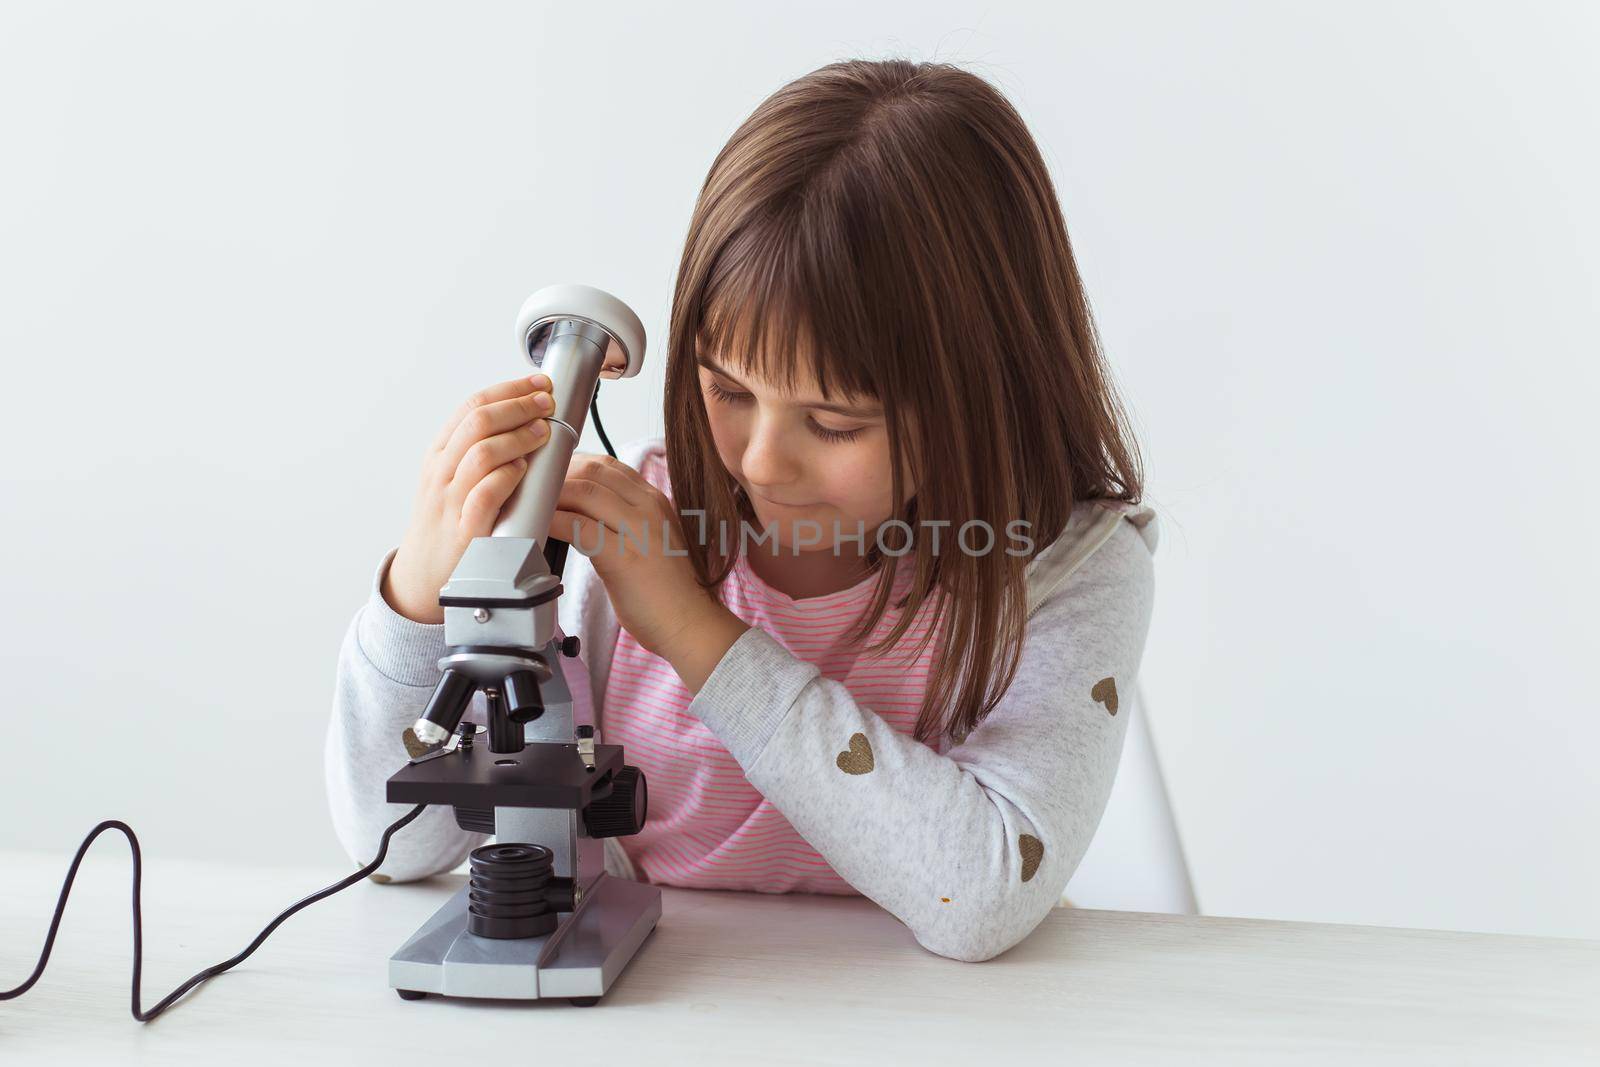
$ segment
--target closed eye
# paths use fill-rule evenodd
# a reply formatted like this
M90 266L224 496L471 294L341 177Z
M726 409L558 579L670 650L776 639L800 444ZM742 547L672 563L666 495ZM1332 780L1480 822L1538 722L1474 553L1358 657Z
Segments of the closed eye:
M713 380L708 380L707 386L712 395L721 402L731 404L743 403L752 399L750 394L730 391L723 388Z
M841 443L856 439L862 432L862 428L846 431L836 430L825 427L808 418L808 427L815 435L824 440ZM741 405L752 400L751 394L725 389L712 379L707 379L706 384L708 390L718 402L730 405Z

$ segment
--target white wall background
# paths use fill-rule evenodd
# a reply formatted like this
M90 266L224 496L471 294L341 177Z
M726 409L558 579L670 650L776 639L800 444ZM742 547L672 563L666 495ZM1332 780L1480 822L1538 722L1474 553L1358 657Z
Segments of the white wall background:
M541 284L583 280L621 294L661 339L690 206L717 148L768 91L834 58L896 54L956 61L993 80L1019 105L1050 161L1111 359L1135 413L1165 531L1144 681L1203 910L1222 914L1600 937L1597 559L1598 356L1600 19L1591 5L918 3L770 5L12 4L0 8L0 540L3 847L69 852L99 818L130 820L151 852L347 865L325 817L320 753L338 645L382 555L403 533L422 449L465 394L518 372L510 325L522 299ZM660 349L645 376L605 392L613 439L661 431Z

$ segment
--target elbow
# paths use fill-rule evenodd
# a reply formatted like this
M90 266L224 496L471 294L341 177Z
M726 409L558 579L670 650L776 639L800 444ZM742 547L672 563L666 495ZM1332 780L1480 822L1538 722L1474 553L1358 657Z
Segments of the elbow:
M431 856L413 856L402 858L386 857L385 862L370 876L371 880L381 883L404 883L417 881L449 872L461 863L473 847L483 842L470 842L455 851L448 851ZM488 835L478 835L486 839Z
M974 907L961 919L947 911L937 914L937 921L911 929L919 945L931 952L947 959L971 963L983 962L999 956L1023 941L1035 930L1049 913L1049 906L1040 912L1026 902L1013 898L994 901L992 907Z
M936 934L917 934L916 939L922 947L939 956L960 962L977 963L992 959L1007 951L1025 938L1031 931L1031 927L1014 935L977 930L967 931L941 931Z
M326 795L331 825L339 845L357 870L366 867L375 858L384 832L391 823L406 814L409 805L384 802L380 787L358 787L349 771L349 757L341 743L337 719L330 725L324 761ZM435 805L390 837L385 859L369 877L377 883L399 883L415 881L452 870L465 859L469 851L487 841L489 834L461 830L456 824L450 805Z
M384 860L368 878L381 884L413 882L450 872L466 859L471 850L485 843L491 835L483 833L462 831L455 826L451 809L447 806L427 810L414 822L391 838ZM343 833L339 835L347 853L359 869L371 863L376 853L381 829L364 848ZM415 831L418 837L409 842L400 844L400 836Z
M1059 902L1072 870L1061 870L1059 864L1048 864L1033 873L1034 877L1022 882L1019 868L1002 869L996 876L965 885L964 891L952 892L950 901L942 898L933 910L916 918L902 917L919 944L932 953L952 960L975 963L995 959L1027 939L1050 916ZM957 879L951 877L944 884L949 885Z
M961 962L972 963L984 962L998 955L1010 946L991 946L978 943L963 943L952 946L938 945L927 942L919 942L930 951L941 957Z

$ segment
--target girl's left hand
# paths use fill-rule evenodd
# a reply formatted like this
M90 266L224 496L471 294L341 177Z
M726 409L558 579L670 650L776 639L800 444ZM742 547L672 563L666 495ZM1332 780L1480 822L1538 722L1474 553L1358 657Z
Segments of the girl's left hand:
M604 583L619 622L647 650L670 661L697 628L730 613L700 585L685 548L672 501L632 467L608 455L574 453L548 532L589 558Z

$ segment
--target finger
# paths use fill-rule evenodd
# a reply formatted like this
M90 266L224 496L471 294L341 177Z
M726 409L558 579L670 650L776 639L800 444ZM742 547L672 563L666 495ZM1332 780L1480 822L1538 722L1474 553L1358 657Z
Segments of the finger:
M537 390L548 392L552 389L550 379L543 372L529 376L518 377L489 386L468 397L452 414L445 425L436 436L431 446L433 451L440 451L444 449L467 414L475 408L528 394Z
M463 502L458 526L462 532L473 537L489 536L502 508L525 474L528 464L526 457L518 457L492 470L472 488Z
M454 411L430 444L431 450L436 452L442 450L467 412L482 404L532 391L536 387L533 377L545 378L544 375L520 377L501 382L483 389L464 400Z
M616 531L606 527L604 523L574 511L558 509L552 513L549 529L549 536L565 541L586 557L591 557L604 550L605 546L618 540Z
M649 503L654 487L639 472L611 456L586 453L576 453L569 464L567 480L591 480L606 486L634 507L642 507Z
M435 452L449 454L451 469L459 461L460 453L475 440L505 427L504 419L519 407L529 414L527 421L534 417L551 413L553 409L553 398L542 407L533 406L539 396L550 397L549 378L541 373L528 379L515 379L485 388L472 395L454 413L450 422L435 439Z
M599 559L607 557L620 558L622 538L617 530L594 518L575 512L558 509L552 516L552 535L558 529L562 531L559 536L586 558Z
M463 497L492 471L518 457L525 457L541 446L549 437L548 420L539 419L532 423L516 426L502 433L495 434L475 443L466 450L450 482L449 491Z
M447 471L457 469L468 451L490 437L536 422L541 422L552 413L553 402L549 391L538 390L473 408L464 416L446 445L438 454L438 463ZM501 463L509 459L508 455L501 458Z
M641 548L650 543L646 540L654 533L647 528L652 520L648 512L633 506L610 486L600 482L582 478L570 479L564 483L558 498L557 507L587 520L602 524L608 528L610 540L623 548Z

